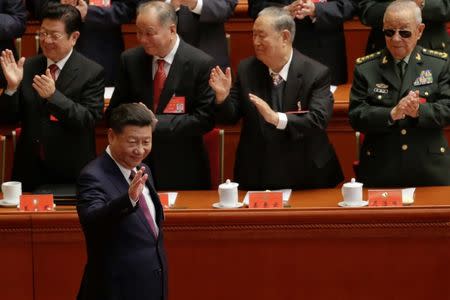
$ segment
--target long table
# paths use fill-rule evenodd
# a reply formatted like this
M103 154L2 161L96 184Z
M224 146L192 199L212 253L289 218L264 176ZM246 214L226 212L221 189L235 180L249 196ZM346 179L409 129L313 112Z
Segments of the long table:
M184 191L179 193L175 208L166 211L165 240L169 263L169 300L212 299L346 299L450 299L450 250L450 187L417 188L415 203L407 207L373 208L341 208L336 205L341 200L340 189L293 191L288 208L275 210L231 209L214 209L210 206L219 199L216 191ZM86 257L83 237L74 207L57 207L56 212L38 213L23 213L11 208L0 208L0 299L31 299L47 300L75 299Z

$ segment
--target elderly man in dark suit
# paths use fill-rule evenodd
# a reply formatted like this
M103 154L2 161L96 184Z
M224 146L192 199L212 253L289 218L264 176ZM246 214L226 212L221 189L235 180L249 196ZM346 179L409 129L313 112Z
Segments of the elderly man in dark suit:
M170 3L177 11L178 19L177 32L184 41L202 50L213 57L220 66L224 68L229 66L229 56L224 24L232 15L237 4L238 0L171 0Z
M125 51L122 56L121 73L110 103L109 108L113 108L123 102L142 102L150 108L153 108L159 121L155 129L153 143L153 150L148 161L155 178L155 185L158 190L179 189L208 189L210 185L209 164L205 147L203 143L203 134L211 130L214 124L213 109L214 93L208 84L209 74L213 65L213 60L210 56L186 43L177 36L176 25L176 15L174 9L168 4L158 1L142 3L138 10L136 22L138 38L142 46Z
M12 0L5 0L0 2L0 52L6 49L10 49L15 53L14 39L21 37L26 28L26 24L27 14L24 3L22 1ZM2 71L0 69L0 88L4 88L6 86L6 82Z
M422 10L422 18L425 25L425 29L418 43L421 46L429 49L450 53L450 38L447 32L447 24L450 20L450 0L408 0L415 2ZM383 28L383 16L387 7L394 0L359 0L359 12L361 23L372 27L368 40L366 52L368 54L378 51L384 48L386 44L382 30Z
M16 62L10 50L3 51L0 59L2 68L8 83L5 92L0 98L0 116L3 120L14 121L21 121L22 132L15 153L12 179L22 181L24 191L30 191L42 184L55 183L74 183L82 167L95 156L95 141L94 132L96 120L101 119L103 107L104 79L103 68L76 52L73 48L79 36L79 27L82 20L77 9L71 6L59 4L46 11L39 32L40 43L43 54L28 59L22 58Z
M150 153L152 146L152 130L156 121L152 113L143 105L135 103L127 103L116 108L110 113L108 135L109 145L104 153L84 168L78 180L78 201L77 210L86 240L88 258L77 300L109 300L118 299L141 300L167 300L167 270L165 252L163 244L163 209L153 183L153 179L147 166L141 162Z
M365 134L365 138L360 152L359 179L367 186L393 186L450 185L450 153L444 130L450 121L450 67L447 53L422 48L416 45L426 27L421 21L421 10L413 1L395 1L386 8L383 30L387 47L381 51L358 59L354 74L354 78L350 96L349 116L352 128Z
M303 54L320 62L329 68L331 73L331 84L335 85L342 84L347 82L347 66L346 49L343 23L352 17L356 11L356 6L352 0L327 0L323 1L303 0L248 0L249 10L249 14L252 18L256 18L261 10L266 7L275 5L284 7L295 18L296 28L296 35L293 43L294 47Z
M344 178L337 158L325 131L333 110L333 99L330 90L330 74L328 68L294 50L291 45L295 34L295 23L288 12L278 7L268 7L261 11L253 26L253 39L256 56L244 60L239 67L235 84L231 89L231 72L228 67L225 74L217 66L211 73L210 83L216 93L217 113L218 121L234 123L243 118L241 134L236 156L235 169L235 179L245 189L264 189L287 188L297 189L334 187Z

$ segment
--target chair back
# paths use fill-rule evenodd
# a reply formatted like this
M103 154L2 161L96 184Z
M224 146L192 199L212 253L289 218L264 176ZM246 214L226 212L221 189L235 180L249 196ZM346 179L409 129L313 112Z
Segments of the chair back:
M215 128L203 136L203 140L207 150L210 164L211 189L217 189L219 184L223 183L224 145L224 129Z

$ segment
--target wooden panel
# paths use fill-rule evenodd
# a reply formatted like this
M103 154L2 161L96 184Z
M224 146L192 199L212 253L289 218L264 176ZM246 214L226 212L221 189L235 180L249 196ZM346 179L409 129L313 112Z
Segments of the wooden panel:
M86 253L84 239L79 223L77 215L73 211L67 214L38 214L33 216L33 242L34 282L35 289L34 300L50 300L75 299L79 288L86 259Z
M31 227L31 219L29 215L0 215L0 299L27 300L33 299L33 269Z

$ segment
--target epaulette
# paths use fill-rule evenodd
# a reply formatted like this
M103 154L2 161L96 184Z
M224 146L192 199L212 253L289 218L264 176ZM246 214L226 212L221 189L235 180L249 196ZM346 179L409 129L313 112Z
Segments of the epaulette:
M370 61L380 56L381 55L381 51L378 51L378 52L367 55L363 57L362 57L356 59L356 64L361 64L365 62Z
M448 56L448 54L444 52L437 51L423 48L422 51L423 54L426 55L435 57L440 58L444 60L447 60Z

